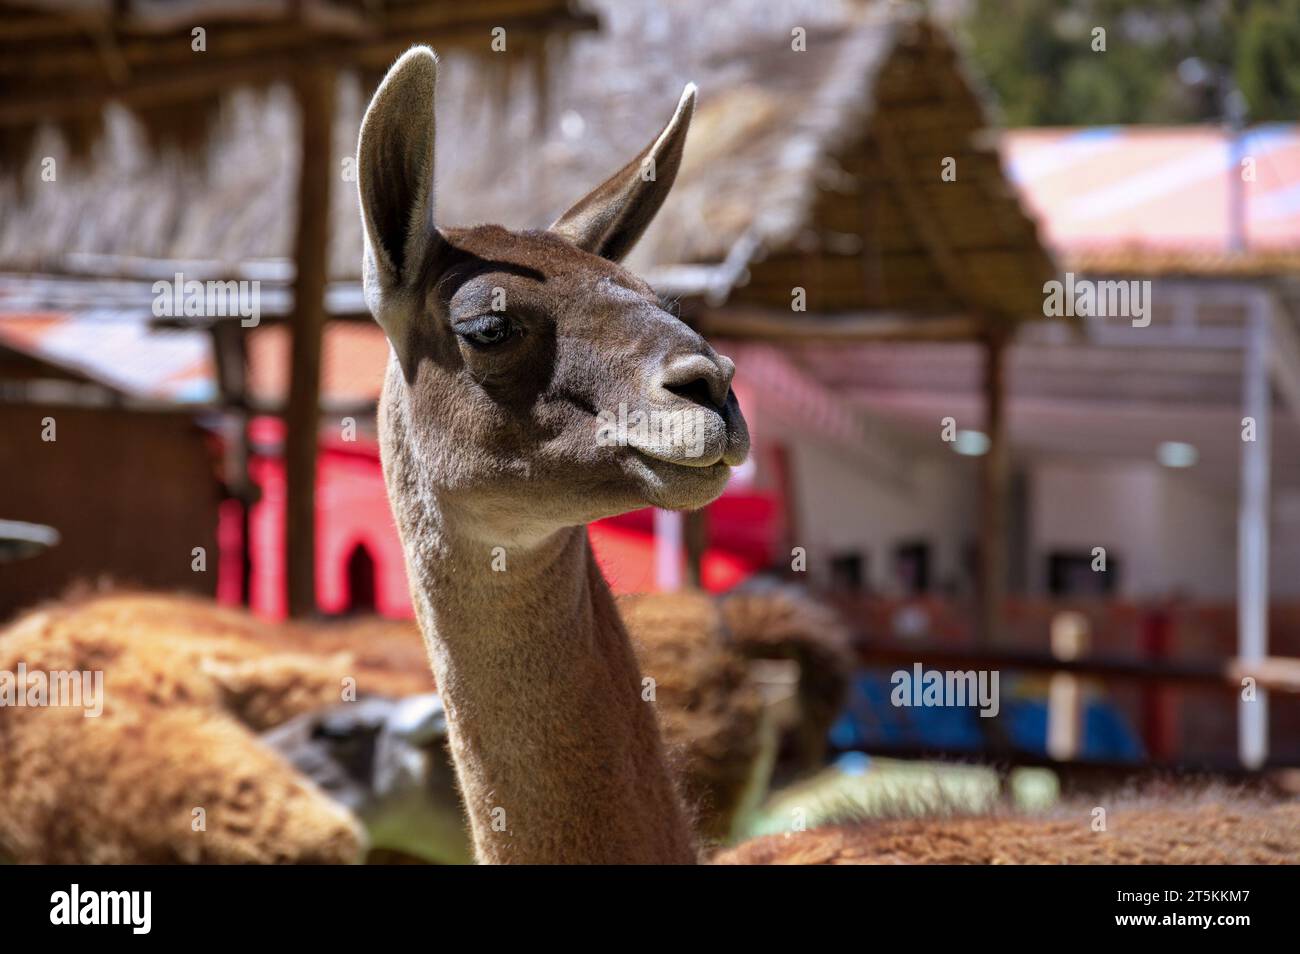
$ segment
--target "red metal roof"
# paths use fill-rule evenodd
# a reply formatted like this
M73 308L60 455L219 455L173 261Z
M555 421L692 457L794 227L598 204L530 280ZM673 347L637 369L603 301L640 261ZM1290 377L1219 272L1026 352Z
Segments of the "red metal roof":
M140 315L96 310L65 313L0 313L0 344L79 374L138 398L184 403L214 401L217 393L209 333L195 330L151 329ZM322 356L322 401L327 402L363 402L377 399L388 356L388 344L377 324L335 321L326 328ZM247 332L250 389L254 398L270 403L280 403L287 399L289 364L289 333L285 325L269 325Z
M377 400L388 360L389 346L383 332L375 323L334 322L327 326L322 350L322 401L353 402ZM249 337L250 388L255 398L275 402L285 401L288 391L290 335L287 326L279 325L260 329Z
M0 345L34 356L40 360L138 398L183 402L211 400L215 393L207 335L197 331L152 331L138 315L98 310L70 313L14 313L0 315Z
M1300 267L1300 125L1270 124L1247 130L1235 150L1225 129L1211 126L1161 127L1108 127L1011 130L1002 137L1002 153L1010 178L1022 190L1024 202L1039 221L1044 237L1068 267L1093 270L1173 271L1206 274L1283 272ZM1244 252L1230 250L1230 189L1237 177L1244 194Z

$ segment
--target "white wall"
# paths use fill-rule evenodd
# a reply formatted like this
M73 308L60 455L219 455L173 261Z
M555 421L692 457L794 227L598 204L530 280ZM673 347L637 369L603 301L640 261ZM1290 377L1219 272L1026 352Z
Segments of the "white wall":
M1206 489L1196 483L1192 474L1166 471L1163 478L1162 509L1162 572L1165 588L1177 588L1198 599L1235 600L1237 579L1237 502L1234 496Z
M1119 595L1132 598L1162 597L1177 592L1199 599L1232 599L1236 584L1235 501L1198 486L1193 475L1172 471L1153 463L1108 463L1038 462L1031 472L1030 585L1037 593L1046 591L1046 557L1052 550L1075 550L1087 553L1097 546L1106 547L1108 559L1117 561L1120 568Z
M1129 596L1149 592L1159 585L1159 527L1160 521L1159 476L1154 466L1123 464L1082 466L1072 463L1039 462L1031 468L1029 488L1029 584L1032 591L1042 593L1047 589L1047 554L1059 550L1091 553L1094 547L1105 547L1108 560L1118 564L1120 579L1119 594Z
M870 588L888 594L897 589L893 574L893 548L902 543L921 541L930 543L930 570L932 586L961 576L961 545L975 534L976 470L971 460L953 455L935 455L912 462L908 481L901 486L872 473L866 467L841 452L805 440L788 444L796 498L797 544L808 548L810 574L824 581L830 557L845 551L860 551L867 559Z
M1044 460L1030 463L1027 476L1027 579L1030 593L1046 593L1047 554L1057 549L1089 553L1099 545L1122 564L1118 594L1131 599L1160 598L1177 592L1196 600L1232 601L1236 592L1236 495L1200 485L1194 471L1172 471L1153 462L1088 462ZM979 525L978 460L939 452L913 461L907 483L899 487L840 450L809 440L787 441L796 497L797 544L807 548L810 576L824 582L831 556L847 551L861 551L867 559L870 586L875 592L894 593L893 550L900 543L921 540L931 543L931 585L963 577L962 548L975 540ZM1272 526L1271 599L1300 600L1300 500L1276 500Z

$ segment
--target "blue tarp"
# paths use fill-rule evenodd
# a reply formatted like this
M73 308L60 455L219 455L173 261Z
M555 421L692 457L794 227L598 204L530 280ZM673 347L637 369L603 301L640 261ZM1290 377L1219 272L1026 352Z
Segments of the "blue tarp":
M898 707L891 703L891 671L875 670L860 672L853 681L847 708L831 730L830 740L835 749L870 751L874 748L905 747L976 753L986 746L988 737L1000 737L1014 748L1028 754L1046 756L1047 711L1045 699L1017 696L1010 678L1002 681L998 716L983 719L977 707L927 706ZM1136 734L1121 713L1110 703L1100 698L1085 702L1082 758L1113 761L1140 760L1144 752Z

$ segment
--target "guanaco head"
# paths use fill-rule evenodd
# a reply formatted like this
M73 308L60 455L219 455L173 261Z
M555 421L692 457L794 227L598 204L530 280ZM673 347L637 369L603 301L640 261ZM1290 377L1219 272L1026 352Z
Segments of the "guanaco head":
M735 365L664 308L648 285L619 264L660 208L678 171L696 94L688 85L670 121L638 156L570 208L546 231L513 231L493 225L453 229L436 225L434 173L436 57L427 47L415 47L398 59L376 92L362 123L358 152L358 180L365 239L364 279L367 305L388 336L393 353L381 408L381 436L391 492L396 498L434 494L467 510L474 521L493 534L547 531L642 507L697 508L715 499L748 451L748 433L731 386Z

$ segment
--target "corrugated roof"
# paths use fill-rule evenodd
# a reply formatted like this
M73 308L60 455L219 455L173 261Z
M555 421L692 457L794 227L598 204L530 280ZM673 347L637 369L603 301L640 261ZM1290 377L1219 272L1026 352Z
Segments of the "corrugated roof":
M1009 175L1021 190L1024 202L1038 218L1044 237L1068 266L1084 271L1262 275L1300 270L1300 125L1272 124L1246 130L1235 152L1228 132L1215 126L1027 129L1009 131L1002 137L1002 150ZM1241 184L1243 199L1243 251L1233 251L1229 196L1235 179Z
M389 353L387 340L378 325L349 322L334 322L327 326L322 353L322 399L327 403L361 403L376 400L383 381ZM273 403L285 400L288 392L290 349L289 327L278 325L257 330L249 337L249 385L254 399Z
M0 344L23 352L134 397L151 400L203 403L216 397L215 383L210 370L203 373L210 361L207 334L190 331L151 331L134 312L123 313L105 310L91 310L68 314L5 315L0 322Z
M30 355L137 399L181 403L214 403L218 395L209 333L185 329L151 329L134 313L93 310L66 314L7 314L0 317L0 345ZM388 356L388 343L377 325L336 321L327 327L322 354L322 400L325 405L365 404L377 398ZM247 331L250 397L257 402L276 406L287 398L289 330L283 325L270 325Z

